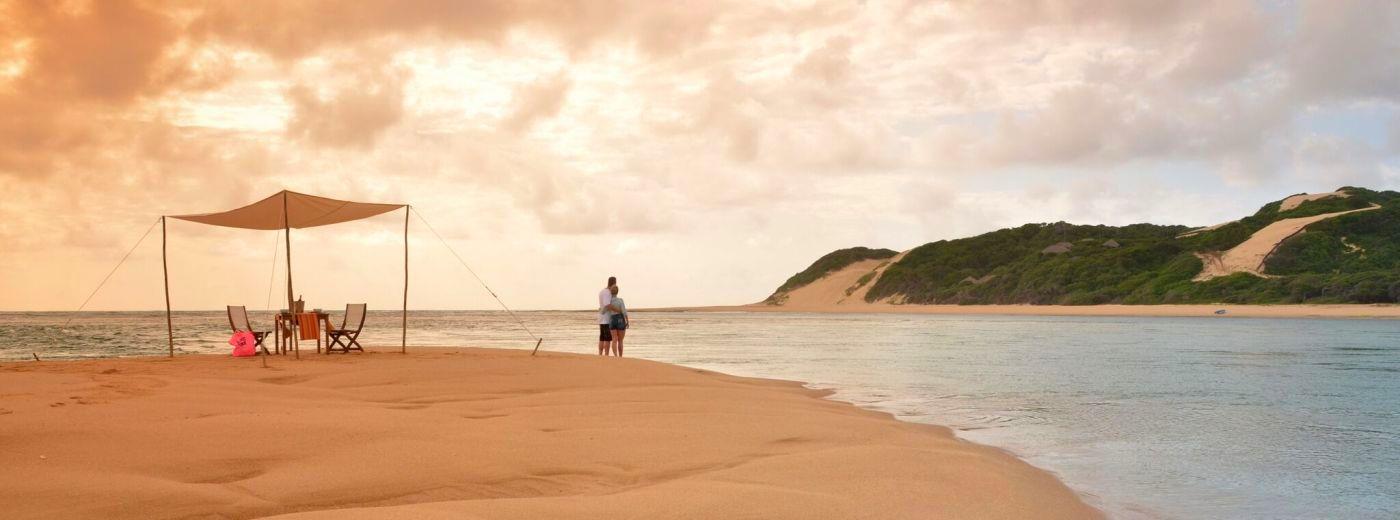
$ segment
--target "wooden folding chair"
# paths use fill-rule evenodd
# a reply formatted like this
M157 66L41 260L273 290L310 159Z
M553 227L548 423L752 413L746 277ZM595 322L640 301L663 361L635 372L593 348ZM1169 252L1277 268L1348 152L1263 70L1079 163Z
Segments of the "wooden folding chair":
M365 321L367 309L367 304L347 304L341 327L337 329L333 328L327 322L327 354L339 348L342 353L348 353L351 349L363 352L361 345L357 342L357 338L361 331Z
M245 306L227 306L227 311L231 327L234 332L245 331L252 333L254 335L256 347L264 354L270 354L263 344L264 339L273 331L257 331L253 329L248 318Z

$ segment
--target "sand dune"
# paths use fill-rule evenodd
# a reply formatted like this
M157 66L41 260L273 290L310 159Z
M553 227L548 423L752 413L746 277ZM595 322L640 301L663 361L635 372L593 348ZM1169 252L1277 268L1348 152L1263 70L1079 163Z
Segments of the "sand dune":
M1239 222L1237 220L1230 221L1210 226L1192 229L1186 232L1176 235L1178 239L1191 237L1208 231L1212 231L1233 223Z
M1100 516L1052 477L998 450L956 440L947 429L899 422L886 415L827 400L795 383L742 378L640 360L546 353L532 359L527 352L471 349L416 349L416 353L275 358L263 369L257 360L213 356L0 364L0 508L6 518L249 518L280 515L296 518L1090 518Z
M1302 194L1290 196L1282 200L1280 206L1279 211L1288 211L1296 208L1305 202L1330 198L1334 197L1347 198L1351 196L1349 192L1339 191L1319 193L1315 194Z
M1288 211L1296 208L1305 202L1330 198L1335 197L1346 198L1351 196L1350 193L1343 191L1336 191L1313 194L1304 194L1294 195L1286 198L1281 201L1279 211ZM1215 230L1227 225L1238 222L1238 220L1230 221L1210 226L1192 229L1176 236L1176 238L1185 238L1209 231Z
M871 288L883 275L886 270L892 265L899 262L910 252L906 250L889 259L874 269L872 278L865 284L856 289L846 300L853 303L861 304L865 303L865 297Z
M1203 281L1222 276L1243 272L1263 276L1264 263L1282 242L1302 231L1307 226L1317 222L1350 213L1379 209L1379 205L1372 204L1369 208L1323 214L1307 217L1285 219L1274 222L1256 232L1243 242L1227 251L1220 254L1198 254L1204 265L1203 270L1192 279L1196 281Z
M799 307L815 305L832 305L858 307L868 305L865 301L866 294L888 267L903 258L907 251L888 259L877 259L858 261L844 268L831 273L813 282L787 293L779 306L788 307ZM862 284L860 279L870 277Z

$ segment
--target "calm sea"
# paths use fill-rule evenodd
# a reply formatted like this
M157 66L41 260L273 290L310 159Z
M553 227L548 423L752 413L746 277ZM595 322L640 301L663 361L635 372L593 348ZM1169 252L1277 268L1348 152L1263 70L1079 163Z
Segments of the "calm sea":
M1244 319L781 314L637 312L628 339L628 355L749 376L802 380L837 392L834 398L889 412L905 420L949 425L969 440L1001 447L1057 474L1091 502L1119 518L1400 518L1400 321ZM0 360L24 360L34 351L44 358L162 354L165 350L164 313L0 313ZM528 348L534 345L506 315L494 312L419 312L410 315L409 344ZM529 312L520 314L530 328L545 338L545 350L592 353L597 345L592 312ZM226 352L227 322L222 312L176 314L176 339L179 352ZM397 313L371 314L366 344L398 344ZM267 314L253 313L254 323L271 323Z

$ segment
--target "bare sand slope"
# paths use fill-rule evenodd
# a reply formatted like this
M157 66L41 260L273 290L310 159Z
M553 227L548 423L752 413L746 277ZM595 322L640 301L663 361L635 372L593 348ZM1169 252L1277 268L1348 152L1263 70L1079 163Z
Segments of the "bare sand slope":
M1237 220L1230 221L1210 226L1192 229L1186 232L1176 235L1178 239L1194 236L1205 232L1210 231L1238 222Z
M258 360L213 356L0 364L0 510L5 518L248 518L282 514L306 518L1089 518L1100 516L1054 478L1001 451L957 440L944 428L898 422L887 415L828 400L796 383L742 378L640 360L546 353L532 359L525 351L420 349L408 356L385 353L271 359L272 368L261 368Z
M1343 191L1335 191L1322 193L1293 195L1282 200L1279 211L1288 211L1296 208L1305 202L1330 198L1334 197L1347 198L1351 196L1350 193Z
M809 284L789 292L780 307L797 307L817 305L835 305L859 307L867 305L864 300L866 293L888 266L902 259L907 251L888 259L877 259L858 261L844 268L831 273ZM861 278L869 276L864 284L860 284Z
M1350 193L1343 191L1294 195L1281 200L1279 211L1287 211L1295 209L1305 202L1330 198L1334 197L1347 198L1351 196ZM1177 238L1185 238L1220 228L1226 225L1238 222L1238 220L1230 221L1210 226L1193 229L1175 236Z
M877 267L871 280L853 292L847 301L853 303L864 304L866 295L874 284L881 278L886 270L892 265L899 262L910 252L906 250L889 259Z
M1323 214L1307 217L1285 219L1274 222L1256 232L1243 242L1227 251L1218 255L1210 255L1198 254L1204 265L1202 270L1192 280L1201 281L1242 272L1263 276L1264 262L1278 247L1282 242L1295 235L1313 223L1350 213L1379 209L1379 205L1374 204L1367 208Z

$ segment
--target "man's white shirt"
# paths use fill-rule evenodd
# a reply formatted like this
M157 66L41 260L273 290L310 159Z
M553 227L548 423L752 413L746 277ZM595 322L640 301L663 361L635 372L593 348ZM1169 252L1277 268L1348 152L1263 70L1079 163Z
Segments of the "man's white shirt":
M598 324L603 325L610 324L610 318L613 313L606 307L612 303L612 295L610 289L605 288L598 294L599 305Z

